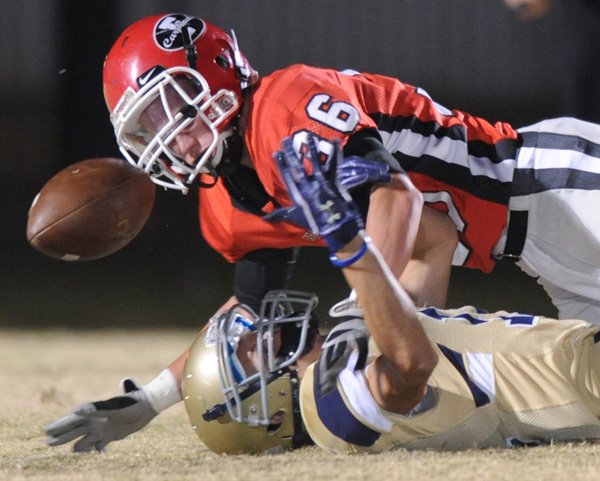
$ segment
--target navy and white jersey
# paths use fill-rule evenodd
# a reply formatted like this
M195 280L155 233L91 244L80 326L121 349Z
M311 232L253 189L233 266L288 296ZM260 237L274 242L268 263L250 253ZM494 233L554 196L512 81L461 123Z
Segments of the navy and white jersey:
M378 406L369 390L365 374L371 363L381 353L369 338L360 319L337 325L326 341L320 359L309 368L301 384L301 409L306 428L317 445L331 452L344 453L367 451L378 452L399 448L415 449L426 448L453 450L481 447L520 446L562 441L600 439L600 335L597 328L583 321L561 320L506 312L483 313L470 306L454 310L423 309L418 317L439 354L439 362L429 379L426 398L407 415L391 413Z

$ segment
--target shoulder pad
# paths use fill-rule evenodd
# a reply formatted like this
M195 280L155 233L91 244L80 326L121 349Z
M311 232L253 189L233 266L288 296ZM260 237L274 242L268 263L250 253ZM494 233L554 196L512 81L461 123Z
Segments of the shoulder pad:
M355 370L359 370L364 368L366 363L368 352L368 344L369 336L362 318L357 318L340 323L334 327L329 334L324 342L318 364L320 385L319 388L321 393L325 394L332 390L336 385L338 375L343 369L347 368ZM351 367L349 364L350 358L352 353L357 353L353 358L355 361Z

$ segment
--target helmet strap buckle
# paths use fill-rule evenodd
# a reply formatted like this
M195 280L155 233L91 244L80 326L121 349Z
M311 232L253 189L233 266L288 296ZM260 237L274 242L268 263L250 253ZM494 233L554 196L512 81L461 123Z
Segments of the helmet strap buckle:
M196 66L198 58L198 55L196 47L192 42L190 37L189 32L185 26L181 30L181 35L185 52L187 62L190 68L197 70Z

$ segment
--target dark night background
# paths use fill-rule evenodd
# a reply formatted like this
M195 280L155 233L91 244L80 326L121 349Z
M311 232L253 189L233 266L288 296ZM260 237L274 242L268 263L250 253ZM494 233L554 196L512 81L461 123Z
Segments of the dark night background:
M422 87L444 106L470 111L492 121L501 120L520 126L548 117L574 113L571 101L572 65L583 24L571 27L577 8L564 9L560 1L550 16L533 23L520 21L498 0L289 0L237 1L219 0L169 1L101 0L94 2L19 0L2 0L0 70L0 191L2 206L0 258L0 327L199 326L231 293L232 267L205 245L198 230L195 193L185 197L175 192L159 191L151 219L136 239L123 250L105 259L81 263L68 263L44 257L26 244L25 233L28 208L36 193L49 178L67 165L90 157L119 156L102 95L101 73L103 58L118 35L132 21L154 13L178 11L203 17L227 30L234 28L243 51L262 75L293 62L390 74ZM553 315L555 311L540 288L513 265L499 265L491 276L461 269L454 270L449 305L472 303L488 309L507 308ZM340 273L330 266L322 250L304 250L292 287L317 290L323 311L346 292Z

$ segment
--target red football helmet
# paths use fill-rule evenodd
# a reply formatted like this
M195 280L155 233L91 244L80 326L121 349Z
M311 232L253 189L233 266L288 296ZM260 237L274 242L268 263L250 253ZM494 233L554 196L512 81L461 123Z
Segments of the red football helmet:
M201 173L216 175L215 168L220 162L227 143L235 134L231 121L238 116L243 102L243 90L249 86L256 73L239 49L233 32L231 37L218 27L198 18L181 14L163 14L145 18L129 26L119 37L107 55L103 69L103 82L104 94L119 147L127 160L149 173L156 184L186 192L194 179ZM210 145L198 158L193 166L186 164L170 147L178 134L196 120L203 120L213 136ZM155 111L158 106L165 123L154 131L144 127L139 118L151 106Z

